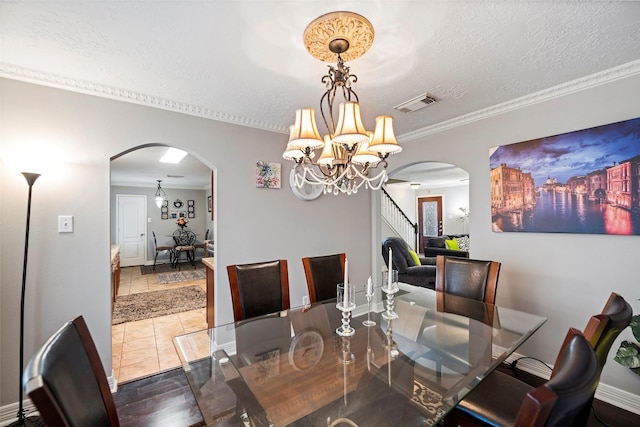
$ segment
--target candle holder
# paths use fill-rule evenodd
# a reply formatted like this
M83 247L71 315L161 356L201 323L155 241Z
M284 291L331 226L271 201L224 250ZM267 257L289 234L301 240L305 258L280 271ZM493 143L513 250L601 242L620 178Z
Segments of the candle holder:
M336 333L340 336L346 337L354 335L355 329L350 326L351 315L352 311L356 306L355 301L355 294L353 286L347 286L346 294L344 284L337 284L337 302L336 306L342 313L342 325L336 329Z
M395 314L394 307L395 303L394 299L395 293L399 290L398 283L398 272L399 271L395 270L383 272L382 279L382 290L386 293L387 297L386 302L386 311L382 312L382 317L387 320L399 318L396 312Z
M372 327L376 325L376 322L371 320L370 316L371 312L371 304L372 298L374 294L373 290L373 286L369 287L368 285L367 287L366 292L366 297L368 305L367 318L367 319L362 322L363 325L367 327Z

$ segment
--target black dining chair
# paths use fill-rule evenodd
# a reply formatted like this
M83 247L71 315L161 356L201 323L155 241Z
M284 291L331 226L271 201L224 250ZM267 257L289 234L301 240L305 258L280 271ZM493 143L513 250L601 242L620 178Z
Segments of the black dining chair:
M173 246L165 245L158 246L156 236L154 231L152 231L153 239L154 243L155 253L153 268L152 267L153 271L155 271L156 261L157 263L157 258L159 253L167 251L169 253L170 259L170 263L173 264Z
M597 387L600 376L599 363L593 348L581 332L572 327L567 334L559 352L551 379L541 386L534 388L510 375L495 371L486 378L475 388L444 418L443 426L502 426L531 427L537 426L560 427L585 426L581 415L590 407L591 397Z
M25 370L23 377L23 386L26 392L35 405L47 426L63 426L119 427L119 422L116 407L109 386L106 374L93 340L83 317L79 316L63 325L34 355Z
M289 309L290 305L289 294L288 268L286 259L266 262L240 265L229 265L227 268L231 292L234 316L236 322L241 320Z
M175 245L173 248L173 267L175 268L179 263L183 253L186 254L187 260L193 266L195 266L195 249L194 245L196 237L194 232L183 230L176 230L173 234Z
M209 234L209 229L207 229L205 233L204 239L203 242L195 242L193 246L194 246L194 251L198 251L196 250L201 249L203 250L203 257L206 257L207 255L208 238Z
M344 281L344 273L346 257L345 253L313 257L306 257L302 259L307 285L310 303L337 298L337 290L336 286Z

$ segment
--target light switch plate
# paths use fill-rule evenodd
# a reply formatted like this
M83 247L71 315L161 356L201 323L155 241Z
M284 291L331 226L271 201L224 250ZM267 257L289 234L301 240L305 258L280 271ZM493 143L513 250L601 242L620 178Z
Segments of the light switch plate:
M61 233L69 233L73 232L73 216L71 215L62 215L58 216L58 232Z

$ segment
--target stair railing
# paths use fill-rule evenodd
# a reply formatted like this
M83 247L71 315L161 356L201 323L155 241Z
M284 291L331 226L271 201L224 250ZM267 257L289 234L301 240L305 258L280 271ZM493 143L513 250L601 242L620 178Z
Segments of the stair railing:
M403 238L413 249L417 251L417 224L413 223L383 187L381 189L382 193L381 202L381 208L382 218L388 223L391 228L397 232L399 236Z

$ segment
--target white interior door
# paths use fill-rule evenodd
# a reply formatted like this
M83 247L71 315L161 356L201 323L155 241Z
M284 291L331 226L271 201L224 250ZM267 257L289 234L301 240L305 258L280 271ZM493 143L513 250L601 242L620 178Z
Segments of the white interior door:
M117 227L117 243L120 247L120 261L122 267L141 265L145 264L146 258L146 213L147 199L145 195L124 195L118 194L116 197L117 219L116 223Z

